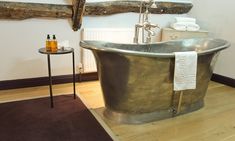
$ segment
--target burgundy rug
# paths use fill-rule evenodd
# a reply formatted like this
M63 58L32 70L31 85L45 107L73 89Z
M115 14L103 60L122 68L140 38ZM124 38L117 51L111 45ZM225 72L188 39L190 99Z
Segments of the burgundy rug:
M54 108L50 108L49 98L42 98L31 100L27 100L23 101L0 104L0 140L3 141L112 141L111 137L110 137L82 102L79 98L74 100L72 95L54 96Z

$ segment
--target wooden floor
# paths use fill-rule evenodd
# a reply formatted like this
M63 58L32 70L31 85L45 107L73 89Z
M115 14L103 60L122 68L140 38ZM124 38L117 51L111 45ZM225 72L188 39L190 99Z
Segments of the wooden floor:
M235 89L224 85L213 82L210 83L208 91L205 100L205 107L195 112L188 114L165 120L158 121L145 124L137 125L118 124L103 118L102 113L104 105L101 93L102 93L98 81L93 82L78 83L76 87L80 97L91 111L96 117L101 124L106 130L115 140L126 141L235 141ZM5 102L18 100L29 99L48 96L48 89L47 85L42 87L38 87L19 89L3 91L0 91L0 103ZM58 95L67 93L68 94L72 94L72 84L64 84L62 85L57 85L53 87L54 92Z

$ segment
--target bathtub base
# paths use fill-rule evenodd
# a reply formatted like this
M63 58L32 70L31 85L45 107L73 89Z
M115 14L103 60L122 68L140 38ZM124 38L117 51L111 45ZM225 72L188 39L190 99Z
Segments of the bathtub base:
M142 114L130 114L117 112L106 108L103 114L104 114L104 117L115 122L119 123L134 124L138 124L150 122L160 120L174 117L178 115L189 113L200 109L204 106L204 101L202 100L199 101L190 105L184 106L181 107L181 111L179 114L175 115L173 112L173 108L169 108L168 110L161 110L154 112Z

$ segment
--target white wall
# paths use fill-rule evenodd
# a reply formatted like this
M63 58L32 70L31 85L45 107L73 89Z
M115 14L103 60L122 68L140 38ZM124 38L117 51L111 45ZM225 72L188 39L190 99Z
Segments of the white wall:
M18 79L45 76L47 75L47 64L46 55L38 54L38 49L45 46L46 34L50 33L52 34L56 34L58 40L63 40L68 39L72 47L75 47L77 54L78 52L79 36L79 32L73 32L67 20L48 20L32 19L30 20L19 21L15 21L1 20L0 23L0 54L1 58L0 73L0 80ZM53 73L57 75L67 74L71 74L71 59L70 55L65 55L61 56L52 56ZM76 55L76 60L78 60L78 55Z
M52 34L56 34L58 41L69 40L71 47L75 48L76 58L76 63L78 66L79 60L79 46L80 32L74 32L71 27L69 20L65 20L43 19L29 19L21 21L7 20L0 20L0 55L1 59L0 72L0 81L7 80L20 79L27 78L40 77L47 76L47 60L46 55L39 54L38 51L39 48L44 47L45 43L46 36L48 33ZM111 16L97 17L84 17L83 22L82 28L88 28L92 27L99 28L105 27L106 28L134 28L135 23L137 23L138 19L138 14L132 13L128 13L124 14L116 14ZM52 75L64 75L72 73L71 62L71 55L61 55L59 56L52 56ZM158 24L162 27L170 26L169 23L172 22L175 15L151 15L150 20L154 23ZM58 0L57 3L63 4L70 3L70 0ZM20 1L28 1L32 2L37 0L17 0ZM57 1L55 0L50 0L49 3ZM42 2L42 0L36 2Z
M235 7L234 9L235 1L233 0L193 0L193 4L194 6L192 10L190 11L189 15L190 15L197 18L198 23L200 24L203 29L207 29L211 32L211 36L228 40L231 44L231 47L222 52L221 53L218 59L214 72L218 74L232 78L235 78L235 65L233 62L235 59L235 40L234 35L235 29L234 31L235 19L234 15L235 11Z

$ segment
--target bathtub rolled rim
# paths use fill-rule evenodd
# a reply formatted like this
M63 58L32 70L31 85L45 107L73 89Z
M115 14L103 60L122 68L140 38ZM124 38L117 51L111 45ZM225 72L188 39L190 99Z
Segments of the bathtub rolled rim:
M198 56L212 53L217 52L224 49L229 47L231 44L227 41L222 39L214 38L192 38L190 39L184 39L167 41L154 43L148 44L132 44L116 43L104 41L86 40L80 41L80 46L86 49L92 50L96 50L100 51L109 52L121 53L130 55L145 56L151 57L168 58L173 58L175 57L175 53L174 52L170 53L161 53L145 52L141 51L127 50L115 48L106 47L102 46L97 47L95 44L89 44L92 43L96 43L94 42L105 44L109 43L110 44L114 44L133 45L141 45L139 46L146 45L153 45L170 43L183 42L189 40L210 40L217 41L218 39L218 42L221 41L225 43L221 46L210 49L209 49L202 51L196 51L198 54Z

